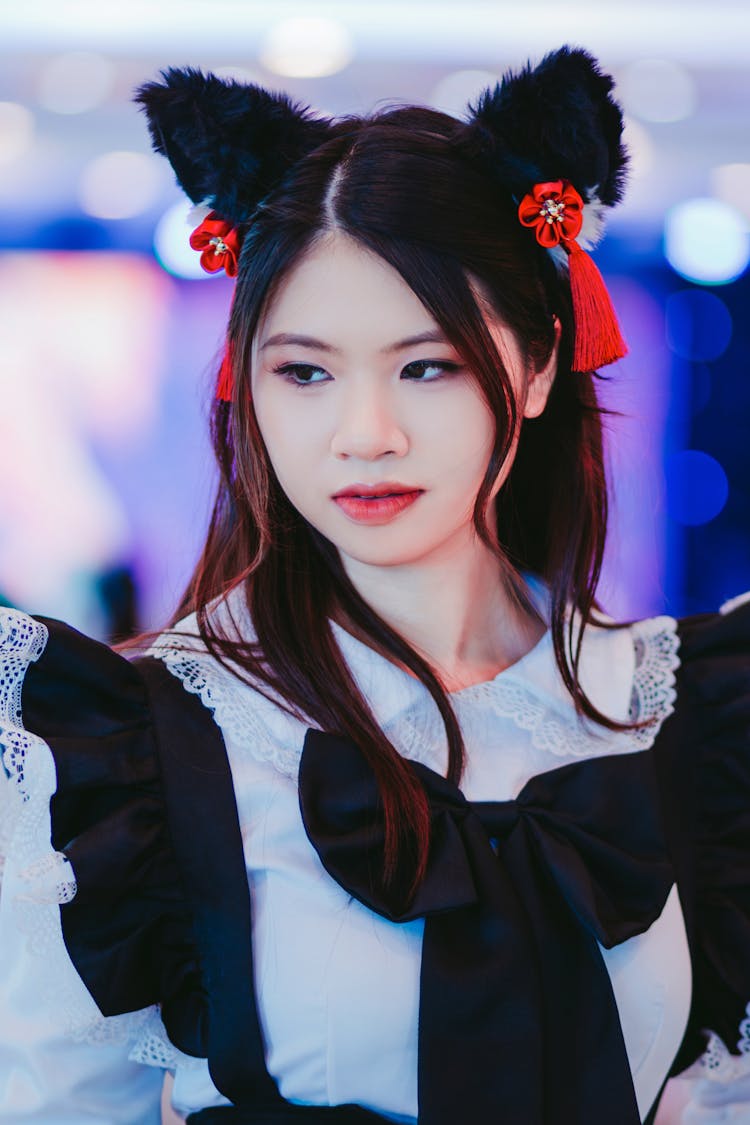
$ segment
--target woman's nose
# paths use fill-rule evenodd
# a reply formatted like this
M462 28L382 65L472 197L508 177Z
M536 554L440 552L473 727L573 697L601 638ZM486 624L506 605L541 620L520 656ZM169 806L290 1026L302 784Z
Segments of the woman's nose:
M339 459L356 458L370 461L388 455L404 456L408 449L408 439L386 396L364 392L354 388L341 401L331 444L331 453Z

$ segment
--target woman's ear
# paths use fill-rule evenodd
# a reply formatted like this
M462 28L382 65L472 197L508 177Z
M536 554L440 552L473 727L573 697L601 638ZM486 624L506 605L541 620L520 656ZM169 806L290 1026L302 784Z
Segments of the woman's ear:
M529 376L526 398L523 411L524 418L536 418L543 413L553 384L557 369L558 355L561 332L561 325L559 319L555 317L554 322L555 342L549 358L543 367L532 371Z

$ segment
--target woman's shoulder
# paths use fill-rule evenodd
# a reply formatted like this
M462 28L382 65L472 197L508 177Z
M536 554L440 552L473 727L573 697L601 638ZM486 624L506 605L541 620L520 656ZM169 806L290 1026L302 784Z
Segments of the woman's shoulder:
M205 1055L200 974L194 940L192 911L186 891L195 847L206 853L228 839L227 853L241 872L241 849L231 778L221 735L209 712L174 679L160 660L147 654L132 660L61 622L34 617L12 609L0 609L0 796L3 832L1 852L22 893L12 899L18 925L35 942L39 932L62 933L67 952L96 1006L93 1020L145 1010L161 1002L171 1042L188 1054ZM57 962L66 961L57 938Z
M148 704L143 682L136 667L106 645L87 636L63 622L29 615L13 608L0 608L0 748L4 770L0 771L4 806L11 809L22 803L44 798L59 790L66 775L65 765L79 748L93 759L93 746L137 747L148 724ZM60 743L66 761L56 763L49 746ZM5 826L15 819L9 815Z
M750 590L725 601L717 611L696 614L678 619L678 626L682 662L694 666L693 675L708 676L716 687L723 679L728 683L737 682L736 677L745 684L750 673Z
M737 843L745 849L744 863L750 855L750 592L726 601L717 611L691 615L676 620L676 632L679 642L679 662L675 676L675 719L666 726L659 747L665 766L672 767L673 775L683 775L694 793L695 816L704 823L706 839L716 834L726 837L732 819L738 828Z
M750 591L731 598L714 611L673 618L666 617L647 619L631 627L637 645L638 637L659 636L661 622L666 622L666 634L672 633L675 653L675 705L683 728L689 728L690 740L705 743L708 735L717 734L722 723L732 722L738 734L750 740Z
M54 796L59 853L78 834L83 813L94 823L98 814L130 800L133 808L148 809L153 824L160 820L165 773L175 760L189 771L190 745L223 743L212 751L222 770L248 755L295 778L307 722L291 714L284 701L243 669L209 649L193 612L140 648L124 654L60 621L30 615L12 608L0 608L0 856L8 852L22 806L33 797L33 807L44 808ZM250 644L256 639L244 598L235 593L233 597L218 599L208 607L208 623L220 636ZM174 732L189 727L179 739Z
M190 613L156 638L144 655L146 659L158 660L188 694L195 695L213 717L227 743L232 761L238 751L249 750L256 759L269 762L286 775L296 777L304 735L311 723L304 715L296 713L281 695L229 654L222 654L219 647L213 653L203 638L196 613ZM212 634L242 648L257 646L257 634L241 587L235 587L230 593L207 606L206 623Z
M727 600L715 611L679 616L664 613L634 620L620 625L604 614L586 628L581 655L582 677L596 686L601 693L609 685L630 683L632 687L630 718L639 719L653 711L656 702L663 719L672 713L676 704L681 707L699 702L717 704L739 694L750 704L750 591Z
M116 747L120 762L127 758L126 750L145 744L153 718L154 705L161 695L174 695L174 683L158 669L160 655L177 650L208 660L210 656L194 629L194 616L158 636L151 645L122 652L60 620L28 614L14 608L0 606L0 741L6 773L28 773L27 757L38 741L53 742L67 748L82 743L98 748L103 759L109 747Z

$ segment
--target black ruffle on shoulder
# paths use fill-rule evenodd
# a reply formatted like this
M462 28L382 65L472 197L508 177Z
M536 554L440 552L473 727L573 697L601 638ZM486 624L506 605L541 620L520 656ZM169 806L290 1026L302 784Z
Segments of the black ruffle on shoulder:
M741 1022L747 1017L750 1000L750 600L728 612L694 616L679 621L680 665L676 679L677 700L675 714L666 722L655 745L668 830L675 844L674 856L691 949L693 969L693 995L688 1031L672 1072L677 1073L701 1054L705 1047L705 1030L717 1033L729 1049L736 1052Z
M63 935L72 959L103 1015L113 1015L162 1002L165 1024L174 1043L189 1054L205 1055L205 995L200 975L194 932L183 881L169 837L153 724L145 683L137 668L119 655L60 623L43 621L50 633L43 655L26 673L22 696L23 724L46 741L55 759L58 789L51 802L52 845L70 859L78 886L74 899L62 906Z
M146 657L131 661L59 622L38 618L50 633L42 655L26 671L22 694L23 725L47 742L56 764L57 790L51 801L52 845L71 861L78 888L72 900L61 905L62 932L71 960L103 1015L113 1015L159 1004L169 1038L184 1053L207 1058L214 1083L233 1101L264 1093L279 1098L263 1067L250 958L250 901L232 780L222 736L209 710L174 677L159 658Z

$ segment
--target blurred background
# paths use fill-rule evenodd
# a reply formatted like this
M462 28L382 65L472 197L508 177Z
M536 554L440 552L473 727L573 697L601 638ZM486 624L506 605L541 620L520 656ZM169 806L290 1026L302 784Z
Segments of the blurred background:
M601 599L615 617L706 611L750 587L750 14L746 0L659 0L599 3L401 2L295 3L233 0L106 3L29 0L1 8L0 25L0 601L61 618L106 639L164 623L188 580L205 528L214 483L205 420L233 282L202 273L189 243L188 209L164 160L151 154L144 121L131 102L132 89L168 65L192 65L282 90L328 114L365 111L394 100L429 104L462 116L468 100L504 73L566 42L591 49L617 80L633 157L630 191L595 257L607 279L630 347L629 356L609 370L602 397L619 414L607 424L613 498L612 536Z

